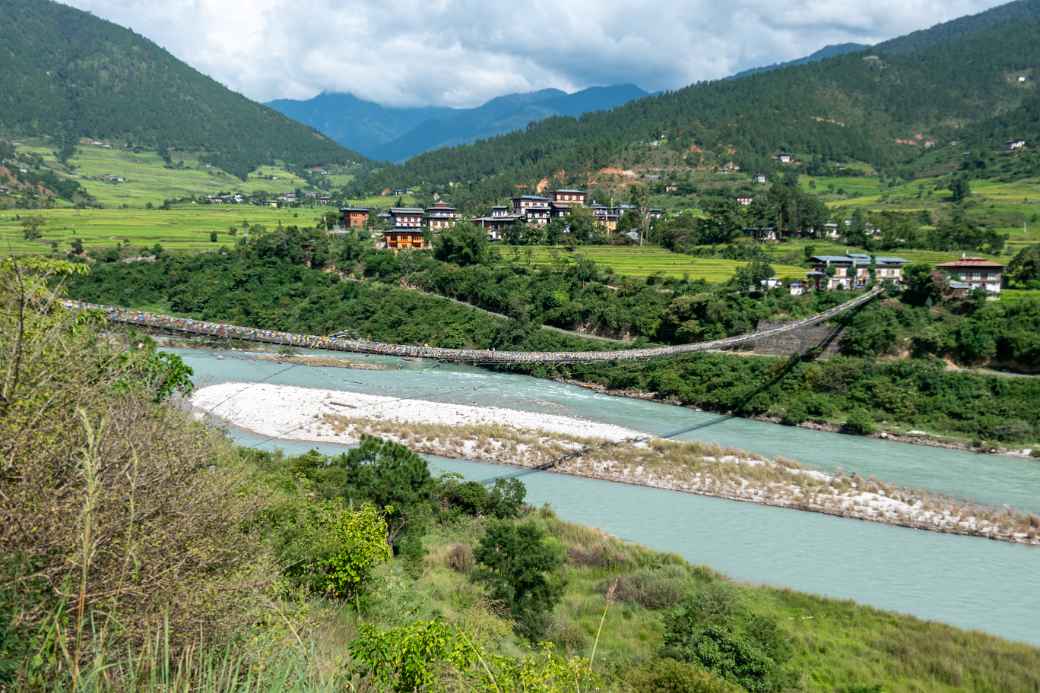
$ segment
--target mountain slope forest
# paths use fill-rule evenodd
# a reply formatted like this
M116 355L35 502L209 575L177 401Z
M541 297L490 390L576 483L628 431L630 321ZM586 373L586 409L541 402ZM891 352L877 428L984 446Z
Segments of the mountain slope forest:
M635 101L609 112L588 114L579 119L552 118L530 126L527 130L464 146L427 153L399 166L375 171L355 184L360 188L423 184L436 188L460 182L468 185L467 197L488 201L510 194L517 184L531 185L549 175L580 184L601 167L655 164L688 167L733 162L748 170L776 170L775 155L785 150L804 162L867 162L882 171L912 177L916 160L942 151L959 162L964 148L958 141L973 125L1014 111L1034 95L1040 72L1040 0L1021 0L978 15L964 18L881 44L868 50L737 79L695 84L677 91Z
M362 158L317 132L228 89L180 61L154 43L122 27L49 0L3 0L0 7L0 134L22 137L49 137L59 144L67 159L80 137L109 138L162 152L175 149L203 151L206 162L243 178L258 166L278 160L298 165L360 162Z
M462 144L524 128L529 124L553 116L579 116L588 112L610 109L648 94L632 84L590 88L571 94L555 89L500 96L474 108L417 107L389 107L360 99L350 94L324 93L305 101L283 99L270 102L269 106L328 135L344 146L377 160L400 161L436 148Z

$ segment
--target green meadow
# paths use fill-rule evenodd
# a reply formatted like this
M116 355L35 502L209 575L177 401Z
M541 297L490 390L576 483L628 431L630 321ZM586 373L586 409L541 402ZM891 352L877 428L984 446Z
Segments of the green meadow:
M77 181L105 207L142 207L162 204L164 200L195 195L225 192L266 192L279 194L307 187L307 181L281 167L263 166L249 174L246 181L201 163L196 153L171 152L174 167L167 167L157 153L152 151L136 153L116 146L110 148L86 144L78 146L67 167L57 162L54 149L43 146L19 146L17 151L38 154L49 167L59 174ZM123 177L123 183L106 181L105 176Z
M38 210L0 210L0 254L50 253L52 242L57 242L61 251L67 251L72 240L79 237L86 248L110 247L125 241L133 245L150 247L159 242L168 252L203 250L234 243L237 238L229 233L230 226L237 226L240 234L243 224L271 227L295 225L313 227L321 216L331 210L326 207L286 209L278 209L246 205L189 205L168 209L79 209L65 208ZM25 241L20 220L27 216L40 216L46 221L41 228L42 238L35 241ZM210 235L215 231L218 235L217 243L211 242Z
M573 263L579 257L584 257L612 270L621 276L644 277L656 274L676 278L687 277L692 280L702 279L714 283L721 283L732 277L736 269L748 263L740 261L712 258L701 258L672 252L656 246L583 246L570 251L562 247L536 246L505 246L500 249L501 257L527 263L529 257L532 264L546 266L558 263ZM781 278L804 278L805 269L797 266L782 264L773 264L774 269Z

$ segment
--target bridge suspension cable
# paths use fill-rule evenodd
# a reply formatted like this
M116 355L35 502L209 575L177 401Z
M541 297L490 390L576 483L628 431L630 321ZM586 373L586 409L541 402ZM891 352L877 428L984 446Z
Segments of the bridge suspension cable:
M866 304L881 294L884 289L879 286L855 298L809 317L755 332L703 342L662 347L593 351L536 352L458 349L411 345L400 345L343 337L339 334L331 336L305 335L169 316L113 306L65 300L63 304L71 310L97 310L103 312L111 322L224 339L234 339L302 348L478 364L560 364L643 360L725 349L802 329L825 321Z

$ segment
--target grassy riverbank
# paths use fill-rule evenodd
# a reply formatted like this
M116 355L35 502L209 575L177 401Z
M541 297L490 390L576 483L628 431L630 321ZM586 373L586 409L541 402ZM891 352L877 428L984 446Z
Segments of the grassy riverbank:
M967 690L1030 691L1040 685L1040 649L830 599L734 583L709 570L558 520L550 511L525 508L522 485L506 480L492 487L431 476L425 462L402 446L370 439L358 449L332 459L313 454L292 458L238 449L167 400L190 385L184 364L139 339L127 343L104 333L104 324L55 311L40 274L76 272L75 265L41 262L15 280L11 262L0 266L0 369L10 374L0 419L0 469L0 489L0 688L80 691L259 690L509 690L570 691L582 690L639 691L673 687L723 693L741 685L762 691ZM721 661L702 654L714 644L734 655Z

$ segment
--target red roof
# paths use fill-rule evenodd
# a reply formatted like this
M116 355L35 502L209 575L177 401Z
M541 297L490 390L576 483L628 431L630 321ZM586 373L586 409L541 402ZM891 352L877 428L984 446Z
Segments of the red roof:
M996 268L1003 269L1004 265L987 259L974 257L970 257L957 260L938 264L937 267L942 268Z

